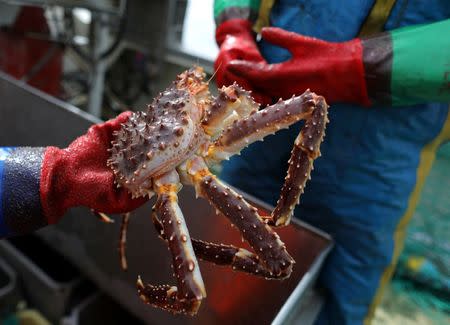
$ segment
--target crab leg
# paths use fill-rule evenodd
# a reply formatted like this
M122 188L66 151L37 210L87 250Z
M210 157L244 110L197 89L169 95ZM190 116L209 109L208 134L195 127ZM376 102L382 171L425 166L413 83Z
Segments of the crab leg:
M141 299L146 303L177 313L195 314L200 306L202 300L206 295L204 286L185 221L177 202L177 193L181 187L178 175L176 171L172 171L155 180L154 184L155 192L159 195L154 208L162 225L162 231L168 238L168 245L173 257L173 267L177 282L177 287L166 285L160 286L144 285L139 277L137 284L138 292Z
M232 245L210 243L194 239L193 244L194 250L197 256L202 260L217 264L215 265L231 266L233 270L261 276L267 279L282 279L290 275L290 270L283 272L275 272L271 269L266 267L263 261L255 254L245 249L236 247Z
M289 161L289 166L281 192L280 197L275 208L272 212L269 220L269 224L275 226L283 226L289 224L292 215L295 207L299 202L300 195L303 193L307 180L310 179L310 175L313 168L313 163L316 158L320 156L320 145L323 140L326 123L328 122L327 113L328 106L323 98L320 98L312 115L306 122L296 139L291 154Z
M91 212L101 221L105 223L114 223L114 220L110 218L107 214L100 212L96 211L93 209L91 209Z
M218 139L209 147L208 152L205 158L209 166L210 162L216 163L227 159L233 155L237 154L243 149L255 141L261 140L269 134L273 134L277 131L283 128L287 128L296 122L310 117L320 97L309 91L307 91L303 94L285 101L281 101L256 112L240 120L235 121L232 125L225 129Z
M256 208L252 207L243 197L231 189L222 184L208 169L202 158L197 156L190 160L186 164L186 170L192 181L196 189L197 194L208 200L212 205L229 219L241 232L244 239L248 242L255 252L264 267L271 277L284 278L290 275L294 261L287 251L284 244L279 237L263 220L259 215Z
M277 205L268 221L271 225L280 226L289 224L293 210L298 201L312 170L313 161L321 154L319 148L324 136L325 125L328 121L327 116L328 106L323 97L316 95L309 90L300 96L279 102L255 113L244 119L237 121L225 130L222 134L208 149L205 159L208 165L217 163L239 152L251 143L260 140L282 128L286 128L300 120L305 119L305 124L295 141L290 160L287 175Z
M271 274L264 266L258 256L245 249L236 247L231 245L219 244L207 242L193 238L191 238L192 243L195 254L199 259L213 263L217 265L231 266L233 270L245 272L250 274L257 275L267 278L276 278L273 273ZM168 241L168 239L164 232L162 223L154 213L152 219L156 230L163 240Z
M122 270L126 271L128 267L127 263L126 252L126 237L128 228L130 213L126 213L122 214L122 221L120 229L119 251L119 256Z
M258 110L259 106L250 95L250 92L243 89L235 83L227 87L223 86L219 91L218 95L214 100L211 106L207 107L205 116L202 122L203 127L207 134L208 134L214 138L222 129L229 125L235 120L243 118Z

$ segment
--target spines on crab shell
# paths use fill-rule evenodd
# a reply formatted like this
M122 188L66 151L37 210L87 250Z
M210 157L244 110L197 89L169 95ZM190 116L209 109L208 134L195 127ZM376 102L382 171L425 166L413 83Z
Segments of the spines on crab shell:
M258 210L250 205L243 197L230 188L226 186L212 174L208 169L202 158L197 156L193 158L186 163L186 169L198 195L203 197L211 203L213 207L218 210L229 219L232 224L241 231L243 237L252 247L271 277L282 278L290 275L294 261L287 251L285 246L278 235L272 228L268 226L258 213Z
M218 92L218 96L214 99L212 103L206 110L202 123L202 125L206 133L214 137L220 131L238 119L248 116L252 112L258 110L259 106L252 98L250 92L245 90L235 83L227 87L223 86Z
M261 262L261 259L256 255L243 248L236 247L231 245L210 243L199 239L191 238L192 242L192 246L194 249L195 255L201 260L224 266L231 266L232 270L244 272L263 277L267 279L277 279L279 278L266 269ZM157 232L163 240L168 241L167 234L164 232L164 228L161 222L153 214L153 223Z
M144 284L142 280L139 275L136 285L138 292L139 297L147 304L158 307L165 310L170 311L174 308L181 310L184 308L179 304L176 298L178 293L176 286L164 285L155 286L147 284Z
M114 133L114 139L112 143L111 154L108 164L114 172L118 186L122 186L128 189L134 197L147 196L152 186L151 177L160 175L174 168L173 161L195 151L202 142L202 129L196 126L189 115L185 106L189 105L190 95L186 89L179 89L172 87L159 94L148 107L147 112L137 112L132 114L127 122L123 124L120 130Z
M121 129L113 134L115 138L112 143L111 156L107 163L111 168L115 176L118 186L125 187L130 190L133 197L142 196L147 194L148 190L152 188L152 184L150 179L138 186L134 186L138 177L144 172L152 158L154 150L156 137L154 136L158 131L155 126L148 126L147 121L153 117L143 112L137 112L132 114L127 122L123 124Z
M227 128L217 140L209 146L205 159L209 164L213 164L240 152L244 148L253 142L260 140L282 128L286 128L298 121L304 119L305 124L295 142L286 179L276 208L272 214L270 222L274 225L285 225L289 223L294 207L299 202L299 198L311 173L313 162L320 154L319 148L324 135L325 126L328 120L327 115L328 106L323 98L307 90L303 95L279 102L255 113L244 119L237 121Z
M191 68L178 75L173 83L173 87L180 89L185 89L189 91L193 95L205 95L209 94L208 82L204 82L205 74L203 69L199 66L195 66Z
M289 162L289 166L285 182L281 190L280 197L275 208L272 213L272 219L275 225L284 225L288 224L295 207L299 202L300 195L303 193L307 180L310 179L311 170L313 169L313 163L316 158L320 156L320 145L325 134L325 126L328 121L327 114L328 105L321 96L317 101L316 107L310 118L306 120L305 124L296 139L294 145Z
M258 256L248 250L230 245L213 243L207 242L193 238L191 238L192 244L195 254L199 259L223 266L230 266L234 270L248 273L254 275L260 276L269 279L278 279L279 277L265 268ZM168 241L168 237L160 220L153 213L152 220L156 230L163 240Z
M179 292L177 286L163 285L155 286L143 283L142 279L139 276L136 285L140 299L145 303L165 310L174 314L183 313L191 316L195 315L200 305L200 301L194 299L192 300L182 300L178 299Z
M295 142L295 144L299 145L303 150L307 152L309 156L313 159L315 159L320 156L320 146L323 140L325 133L326 125L329 121L328 116L328 105L323 97L318 97L316 103L316 107L313 112L310 118L306 120L304 125L298 137Z
M176 171L172 171L155 180L155 191L159 196L153 209L152 218L155 227L161 236L167 243L172 255L172 264L177 282L177 287L165 286L144 285L140 279L138 279L137 285L140 296L143 301L149 304L177 313L186 313L191 315L195 314L200 306L202 300L206 294L198 263L192 245L189 233L182 213L178 205L177 193L181 188L178 175Z
M199 304L202 298L206 296L202 279L198 268L198 264L190 240L189 233L184 222L184 218L176 204L176 199L170 193L159 193L159 197L155 206L156 210L163 226L163 230L167 235L167 242L173 255L173 265L177 278L179 295L179 299L184 300L198 300Z
M213 174L204 177L198 186L202 196L206 198L230 220L242 233L243 238L249 243L259 257L267 267L270 272L279 277L289 276L292 270L293 259L287 252L284 243L282 243L279 237L262 219L258 214L257 209L248 204L242 197L231 189L222 185Z
M257 255L245 249L236 247L230 245L210 243L201 240L193 239L192 241L195 253L199 259L213 263L217 265L230 266L233 270L247 273L263 277L267 279L277 279L282 278L286 275L282 273L277 275L265 268L260 259Z
M227 159L233 155L239 153L243 148L256 141L261 140L266 136L275 132L283 128L287 128L294 123L303 119L307 119L314 109L317 101L320 96L318 96L308 90L300 96L294 96L288 100L282 101L258 111L243 119L236 121L230 126L224 130L221 136L209 147L206 159L210 162L216 163L222 160Z

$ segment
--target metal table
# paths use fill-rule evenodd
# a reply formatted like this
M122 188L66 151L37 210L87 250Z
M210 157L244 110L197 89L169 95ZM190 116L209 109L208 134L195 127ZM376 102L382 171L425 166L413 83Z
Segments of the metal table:
M296 261L291 277L283 281L269 281L244 274L233 272L229 269L202 262L200 266L208 295L204 300L197 317L175 316L142 304L136 294L135 283L138 274L145 280L153 284L174 283L170 266L170 257L165 244L157 236L149 217L153 200L133 213L129 226L127 251L129 269L126 273L120 270L117 249L120 223L103 224L83 208L71 209L59 224L39 231L38 235L73 262L84 274L131 312L149 324L298 324L301 319L303 324L315 317L321 300L312 287L321 265L332 245L331 237L305 224L297 222L278 231L288 250ZM99 122L94 117L18 82L0 73L0 146L42 146L51 145L66 146L77 136L83 134L92 123ZM223 216L216 215L212 208L203 199L196 199L192 188L186 187L180 193L180 204L185 216L192 236L201 239L244 246L238 233ZM263 210L271 208L247 196Z

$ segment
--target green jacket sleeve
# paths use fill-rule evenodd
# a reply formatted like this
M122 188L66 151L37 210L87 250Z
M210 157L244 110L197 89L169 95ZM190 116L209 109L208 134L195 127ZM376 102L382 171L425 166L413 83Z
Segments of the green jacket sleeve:
M430 102L441 102L450 103L450 19L431 24L407 27L403 28L362 40L363 48L363 59L369 96L373 102L395 106L409 105Z
M253 22L257 19L260 4L260 0L214 0L214 15L215 21L217 26L226 21L232 19L244 19Z

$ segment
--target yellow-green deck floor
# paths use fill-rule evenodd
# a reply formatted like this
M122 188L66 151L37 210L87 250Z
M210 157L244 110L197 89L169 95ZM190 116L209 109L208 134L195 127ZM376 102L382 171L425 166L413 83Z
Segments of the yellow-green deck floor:
M421 196L420 202L408 231L408 235L411 236L414 229L422 228L432 241L426 251L421 252L425 254L439 254L447 263L450 259L449 253L450 239L450 143L441 147L437 154L436 160L428 177ZM374 325L388 324L413 325L450 324L450 317L449 310L446 312L441 309L429 306L425 306L422 299L418 299L417 292L411 292L403 290L399 290L399 280L394 278L393 282L389 286L386 291L381 305L376 311ZM411 251L413 243L412 236L406 241L405 249ZM450 301L447 301L447 306L450 305ZM424 294L428 294L425 289ZM447 268L446 272L450 272Z

